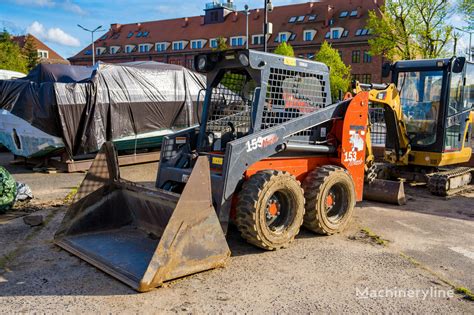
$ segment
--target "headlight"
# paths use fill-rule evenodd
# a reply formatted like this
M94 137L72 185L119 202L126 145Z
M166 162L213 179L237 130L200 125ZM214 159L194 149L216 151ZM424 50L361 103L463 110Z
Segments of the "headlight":
M207 67L208 63L207 58L206 56L200 56L198 59L198 70L201 71L205 71Z
M249 67L249 60L248 56L244 53L240 53L242 54L239 54L239 60L243 66L247 67L248 65Z

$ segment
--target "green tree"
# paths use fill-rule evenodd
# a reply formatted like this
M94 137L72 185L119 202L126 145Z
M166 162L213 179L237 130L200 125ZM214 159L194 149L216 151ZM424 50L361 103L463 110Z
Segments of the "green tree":
M315 55L314 59L325 64L329 67L330 71L330 82L331 92L333 99L337 99L339 96L339 91L346 92L349 90L351 82L351 67L344 64L337 50L332 48L330 44L324 41L319 52Z
M213 50L219 51L223 51L228 50L228 46L224 37L220 36L217 39L217 48L216 48Z
M451 40L452 26L445 23L453 12L448 1L444 0L386 0L385 5L378 10L369 12L369 18L367 26L375 36L369 40L372 55L382 55L391 60L425 58L435 58L446 55L446 44Z
M274 51L274 55L275 54L286 56L293 57L295 56L293 48L290 44L286 42L283 42L279 44Z
M5 30L0 35L0 69L16 71L26 73L27 71L27 64L26 60L22 54L19 46L11 40L10 34Z
M464 16L470 30L474 30L474 2L471 0L457 0L459 1L458 8L458 12Z
M37 48L33 39L30 35L27 35L25 44L23 48L23 54L27 61L27 66L29 71L30 70L36 66L39 62L38 51L37 53Z

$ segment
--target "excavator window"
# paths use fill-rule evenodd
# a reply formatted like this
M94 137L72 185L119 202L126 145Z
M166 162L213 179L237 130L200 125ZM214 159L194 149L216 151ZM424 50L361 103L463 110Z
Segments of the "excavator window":
M442 85L443 81L443 71L420 71L418 72L400 72L398 75L398 86L400 90L400 95L402 108L406 123L408 135L412 143L421 146L427 146L436 143L436 128L438 121L440 106Z

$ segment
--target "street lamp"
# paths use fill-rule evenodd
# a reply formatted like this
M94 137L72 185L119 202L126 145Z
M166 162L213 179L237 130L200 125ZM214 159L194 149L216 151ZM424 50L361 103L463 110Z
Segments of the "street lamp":
M246 48L248 51L249 47L249 13L249 6L246 4L244 8L245 8L246 20Z
M268 12L274 11L273 10L273 6L271 0L263 0L265 1L264 10L264 35L263 33L264 39L264 52L267 52L267 34L269 30L268 16Z
M458 30L462 32L468 33L469 35L469 45L468 49L469 61L472 61L472 35L474 32L472 32L456 27L454 27Z
M99 26L93 30L90 30L78 24L77 25L77 26L86 31L91 33L92 43L92 66L96 65L95 64L95 54L94 37L94 33L99 31L103 31L105 30L101 29L103 25Z

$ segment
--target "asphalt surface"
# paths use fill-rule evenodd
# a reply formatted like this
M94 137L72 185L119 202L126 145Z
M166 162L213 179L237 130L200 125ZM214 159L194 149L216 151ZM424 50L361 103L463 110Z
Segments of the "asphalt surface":
M225 267L169 282L163 287L144 294L138 294L113 278L55 246L51 241L67 209L60 202L72 187L77 187L84 174L35 174L20 168L10 168L16 178L30 185L38 198L39 212L48 220L44 226L30 229L20 218L0 222L0 313L63 313L67 312L80 313L231 313L307 313L311 312L340 313L410 312L425 313L474 313L474 302L467 301L460 293L449 297L455 287L465 287L474 291L474 211L473 194L469 193L447 200L429 197L422 189L409 190L410 201L406 206L398 207L366 202L358 204L351 227L342 234L321 238L303 229L291 248L273 252L262 251L244 242L235 229L231 229L227 237L233 255ZM155 181L157 164L153 163L121 168L122 177L149 185ZM370 238L360 230L369 231L374 234ZM387 240L386 245L376 244L379 239Z

